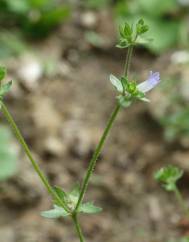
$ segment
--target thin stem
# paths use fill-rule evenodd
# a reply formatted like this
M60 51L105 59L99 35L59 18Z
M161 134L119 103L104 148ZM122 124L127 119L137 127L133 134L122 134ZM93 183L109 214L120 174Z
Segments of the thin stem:
M92 157L89 163L89 165L85 176L83 181L79 198L75 208L75 209L76 214L78 210L80 205L82 202L86 191L89 183L90 178L93 172L98 158L101 152L106 139L117 116L119 111L121 107L118 103L111 115L109 120L107 124L100 140ZM127 76L128 74L130 64L133 50L133 46L130 46L128 50L127 55L125 66L124 75Z
M53 189L49 183L45 175L44 175L36 161L34 159L29 148L24 139L13 118L8 110L6 106L2 101L1 104L0 102L2 112L5 117L13 130L17 138L24 150L27 156L31 162L34 169L40 178L42 182L46 188L49 194L53 196L52 197L56 199L67 212L69 212L69 211L67 207L64 203L59 197Z
M133 45L132 45L130 46L129 47L127 52L126 59L124 69L124 76L127 76L129 73L128 74L129 70L130 64L133 51Z
M106 139L113 124L115 120L120 109L120 105L118 103L117 105L113 112L112 113L110 118L108 122L101 138L91 159L89 163L89 165L85 176L84 179L81 190L80 195L75 209L76 213L78 209L83 199L83 198L88 186L89 180L94 170L96 163L97 160L100 154Z
M186 205L182 195L176 185L174 191L177 199L181 208L188 218L189 218L189 211Z
M72 216L73 221L76 229L76 231L80 240L80 242L84 242L84 237L79 223L77 213L74 213Z

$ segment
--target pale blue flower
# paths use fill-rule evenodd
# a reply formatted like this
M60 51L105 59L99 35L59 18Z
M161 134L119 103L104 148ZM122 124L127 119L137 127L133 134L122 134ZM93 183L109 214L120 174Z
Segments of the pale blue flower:
M159 72L154 72L150 71L148 79L141 83L136 86L138 91L144 93L148 92L149 91L155 87L160 81L160 76ZM115 86L118 92L123 93L124 89L123 91L123 86L121 82L118 78L111 74L110 76L110 80L113 86Z
M160 76L159 72L154 72L154 74L151 70L149 76L147 80L137 85L137 89L141 92L145 93L149 91L155 87L160 81Z

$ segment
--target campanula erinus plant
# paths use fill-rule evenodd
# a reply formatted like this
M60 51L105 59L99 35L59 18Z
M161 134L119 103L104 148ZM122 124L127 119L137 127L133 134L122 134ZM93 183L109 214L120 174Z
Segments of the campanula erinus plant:
M173 192L175 195L178 201L179 205L182 210L184 215L189 219L189 209L185 202L183 197L177 185L177 182L182 178L183 174L183 170L182 170L177 167L173 165L167 165L169 166L162 167L162 168L155 172L154 176L155 180L156 180L161 183L164 189L169 192Z
M130 25L127 23L122 24L119 29L120 37L117 47L125 49L127 48L127 52L124 69L122 76L118 77L112 74L110 76L110 81L117 92L115 107L109 118L102 135L91 159L89 162L88 167L82 181L81 185L77 186L70 192L66 192L60 187L51 185L46 177L33 157L30 150L17 126L4 101L4 97L11 87L11 82L5 84L1 83L5 76L6 72L4 68L0 68L0 99L1 111L14 131L17 138L24 150L32 165L48 192L52 198L53 208L47 211L41 213L42 216L48 218L71 217L80 241L81 242L85 241L79 220L79 214L82 213L91 214L100 212L102 209L96 206L91 202L83 202L89 183L91 177L94 171L96 163L98 159L108 135L114 123L119 112L132 104L136 101L140 101L149 102L149 99L145 95L160 82L160 76L158 72L149 71L149 75L145 81L138 84L136 81L131 79L129 75L129 71L133 50L136 45L141 44L142 35L148 31L148 27L141 18L135 25Z

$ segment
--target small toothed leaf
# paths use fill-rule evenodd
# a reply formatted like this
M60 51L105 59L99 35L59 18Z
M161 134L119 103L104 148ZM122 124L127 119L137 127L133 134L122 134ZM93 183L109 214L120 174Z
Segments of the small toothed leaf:
M94 203L90 202L86 202L88 203L84 203L80 206L79 211L80 212L91 214L98 213L102 211L102 208L98 207L92 204Z
M130 41L132 40L132 35L133 31L131 26L127 23L125 23L124 28L124 32L125 36L129 42Z
M123 41L121 38L116 46L117 48L121 48L121 49L129 47L131 44L127 42L127 41L123 39Z
M55 185L54 190L59 197L59 199L60 197L63 201L64 199L66 195L66 194L61 187L57 186L56 187Z
M69 215L70 214L63 209L63 208L56 205L54 205L54 209L46 211L41 212L41 216L42 216L46 218L54 218L65 217Z
M162 168L155 173L155 179L158 181L168 183L175 183L181 178L183 174L183 170L182 170L177 167L172 165L168 165L168 166Z
M124 38L125 38L124 28L121 24L119 27L119 32L121 37Z
M156 172L154 176L156 180L162 183L164 188L168 191L174 191L176 186L177 181L182 177L183 173L183 171L177 167L172 165L168 165L168 166L162 168Z
M65 202L67 195L63 190L61 187L56 186L53 188L58 197L64 202ZM55 198L54 201L54 202L56 205L61 206L61 204L59 200Z

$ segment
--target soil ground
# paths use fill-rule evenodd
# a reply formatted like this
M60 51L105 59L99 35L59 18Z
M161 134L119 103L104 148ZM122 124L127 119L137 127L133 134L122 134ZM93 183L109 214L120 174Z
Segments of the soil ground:
M109 116L116 102L115 97L115 92L109 82L108 77L110 73L118 74L122 73L124 53L113 48L97 49L82 42L83 30L74 25L69 24L60 31L58 36L50 38L41 43L36 43L35 48L47 58L56 57L61 70L51 77L44 76L39 80L38 87L30 90L21 82L16 83L18 89L16 94L12 92L7 99L7 104L10 109L40 165L48 176L52 184L62 186L66 190L71 189L77 181L81 181L90 158L100 137ZM103 213L89 216L82 215L80 219L87 241L96 242L104 241L115 242L163 242L176 241L188 231L187 224L181 225L182 214L172 193L168 194L153 180L153 172L163 165L172 162L174 156L186 151L165 142L163 136L163 130L150 114L148 104L137 103L131 107L121 111L112 130L111 134L97 163L96 169L85 200L94 200L96 205L103 207ZM0 206L0 242L57 242L78 241L73 229L70 219L50 220L40 217L40 212L49 209L52 205L49 197L24 154L20 150L19 171L13 178L1 183ZM165 72L165 64L156 57L148 54L143 50L137 50L131 66L131 75L143 81L149 70L158 67L158 71ZM185 186L181 184L184 194L188 196ZM61 35L66 30L68 34ZM189 181L185 176L185 182Z

